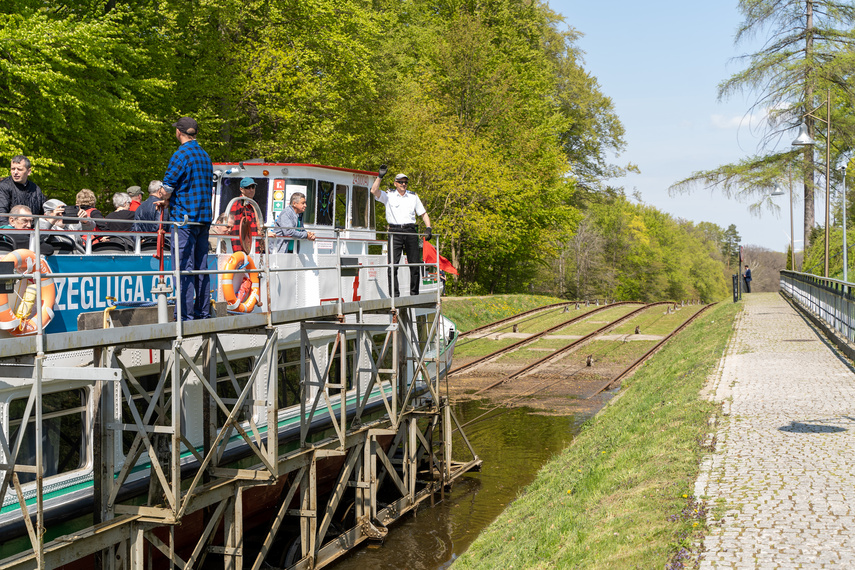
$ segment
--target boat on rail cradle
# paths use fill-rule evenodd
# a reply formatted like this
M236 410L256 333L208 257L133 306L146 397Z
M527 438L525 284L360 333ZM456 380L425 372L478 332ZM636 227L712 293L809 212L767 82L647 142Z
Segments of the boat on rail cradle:
M110 232L109 239L95 244L86 231L5 230L15 244L0 253L0 568L79 568L201 567L216 557L227 568L321 568L363 541L385 537L386 526L481 463L463 435L464 462L452 459L452 432L459 427L439 383L450 367L457 335L453 323L442 316L439 266L423 263L420 295L391 298L387 273L396 270L403 291L409 291L410 268L389 265L387 234L376 230L374 201L368 190L376 173L306 164L248 162L215 165L211 199L214 218L242 200L257 213L259 235L213 235L209 265L216 318L175 323L171 304L181 274L171 267L168 233ZM316 240L294 240L290 253L274 253L278 240L267 232L296 191L308 197L302 227L315 233ZM254 200L242 198L237 184L248 175L258 184ZM264 539L247 545L242 536L251 529ZM250 255L231 250L237 240Z

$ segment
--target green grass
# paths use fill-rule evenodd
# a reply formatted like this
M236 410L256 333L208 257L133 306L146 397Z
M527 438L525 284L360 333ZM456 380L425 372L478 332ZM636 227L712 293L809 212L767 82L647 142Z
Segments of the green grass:
M543 306L566 301L555 297L532 295L494 295L496 296L472 297L443 297L442 302L442 310L444 315L452 320L457 326L459 331L464 332L491 322L515 315L521 312Z
M622 394L587 423L569 448L557 455L540 471L535 481L484 531L454 566L455 570L474 568L663 568L671 557L704 531L703 509L691 497L701 458L705 452L701 446L708 429L708 419L718 408L698 395L723 353L739 306L727 302L712 309L683 332L623 384Z
M675 312L670 314L665 314L666 308L662 306L658 306L646 311L637 317L627 322L620 325L612 331L615 334L629 334L633 333L636 326L640 327L640 334L663 335L667 335L702 308L702 306L686 306Z

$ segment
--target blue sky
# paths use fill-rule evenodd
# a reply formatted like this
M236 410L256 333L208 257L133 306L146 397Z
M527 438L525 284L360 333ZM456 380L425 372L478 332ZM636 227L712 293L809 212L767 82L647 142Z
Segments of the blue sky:
M610 183L623 186L629 196L638 189L644 202L682 219L713 222L724 228L735 223L744 243L758 245L784 252L789 242L789 214L786 196L778 198L782 213L763 212L760 217L749 214L748 204L725 198L719 191L698 188L690 194L669 197L667 187L695 172L738 160L758 152L758 139L747 124L746 114L754 100L751 95L733 97L720 103L717 99L717 84L744 68L744 63L733 59L748 52L752 46L734 46L734 35L742 19L735 1L700 2L683 0L651 0L644 2L625 0L549 0L550 8L563 15L566 23L584 34L577 44L584 52L584 67L598 79L603 93L612 98L616 112L626 129L627 148L614 162L637 164L642 172ZM802 205L800 200L794 203L796 248L801 249ZM824 222L824 207L817 203L816 214L818 223Z

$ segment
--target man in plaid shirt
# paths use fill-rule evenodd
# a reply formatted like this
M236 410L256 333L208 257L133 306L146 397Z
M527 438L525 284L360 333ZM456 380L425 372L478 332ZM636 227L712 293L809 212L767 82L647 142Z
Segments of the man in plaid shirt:
M231 230L231 235L238 236L232 240L232 249L234 252L243 251L243 247L239 238L240 234L240 227L243 220L246 220L249 225L249 231L250 239L253 237L258 237L258 229L257 218L254 207L249 203L245 201L237 201L233 204L229 213L235 222ZM240 190L242 197L253 199L256 191L256 183L252 177L244 177L240 182ZM255 243L255 253L260 253L262 249L262 241L258 238Z
M212 213L211 201L212 197L213 173L212 162L209 156L197 142L198 123L190 117L183 117L173 124L176 138L181 145L171 158L163 179L164 199L158 203L161 208L169 204L171 221L184 221L185 215L190 224L180 227L172 225L172 266L178 266L182 272L193 270L207 270L208 239ZM191 276L182 274L180 281L181 320L211 318L210 295L210 275Z

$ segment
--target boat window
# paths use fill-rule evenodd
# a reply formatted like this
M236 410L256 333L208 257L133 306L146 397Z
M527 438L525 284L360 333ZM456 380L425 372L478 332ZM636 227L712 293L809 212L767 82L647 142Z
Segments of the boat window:
M86 460L86 391L82 389L45 394L42 398L42 419L43 463L45 476L56 475L84 467ZM35 410L32 409L17 459L18 464L36 466L35 424ZM11 449L17 439L27 402L27 397L11 401L9 407L9 444ZM19 473L22 482L35 480L34 474Z
M336 198L335 213L336 227L343 229L348 227L347 221L347 193L348 187L345 185L336 185Z
M307 207L303 215L303 225L308 225L315 224L316 200L315 179L291 178L285 178L285 185L286 192L285 201L285 208L290 204L291 195L296 192L306 195Z
M215 218L225 211L228 204L235 197L241 196L240 189L240 180L243 178L233 177L226 177L221 180L221 185L219 206L219 210ZM256 191L253 200L257 202L263 215L262 220L267 220L268 191L269 189L269 179L264 177L252 178L256 183Z
M334 204L335 206L334 186L333 182L319 181L318 184L317 201L316 224L321 225L332 226L334 219Z
M352 223L352 228L371 228L371 210L374 201L370 200L369 189L364 186L353 186L352 193L352 210L353 214Z

